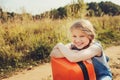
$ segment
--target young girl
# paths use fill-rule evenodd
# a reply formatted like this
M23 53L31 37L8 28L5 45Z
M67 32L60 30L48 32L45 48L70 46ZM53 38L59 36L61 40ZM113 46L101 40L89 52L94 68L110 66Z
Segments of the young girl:
M70 43L66 45L62 44L63 43L58 43L53 49L51 52L50 56L57 58L61 58L65 57L67 59L71 62L78 62L86 60L88 62L92 62L94 66L96 74L96 76L97 80L112 80L112 75L110 71L110 69L107 62L107 59L103 51L103 49L100 43L94 40L95 36L94 30L92 25L88 20L82 19L77 21L70 27L71 37L71 43Z

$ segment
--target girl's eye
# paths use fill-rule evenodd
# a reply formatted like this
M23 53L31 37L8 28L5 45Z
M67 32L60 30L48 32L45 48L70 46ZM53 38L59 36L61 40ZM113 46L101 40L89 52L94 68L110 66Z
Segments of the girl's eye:
M84 36L78 36L81 37L86 37Z
M76 36L74 34L72 37L76 38Z

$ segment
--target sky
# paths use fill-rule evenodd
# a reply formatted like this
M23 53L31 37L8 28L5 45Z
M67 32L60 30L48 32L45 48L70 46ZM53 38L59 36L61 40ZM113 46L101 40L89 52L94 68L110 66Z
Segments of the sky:
M53 9L58 9L56 8L62 7L68 4L72 3L73 0L0 0L0 6L3 10L4 11L11 12L22 13L24 9L27 13L29 13L33 15L39 14L46 11ZM106 1L110 1L116 4L120 5L120 0L83 0L86 2L97 2ZM78 1L76 0L75 0L73 1Z

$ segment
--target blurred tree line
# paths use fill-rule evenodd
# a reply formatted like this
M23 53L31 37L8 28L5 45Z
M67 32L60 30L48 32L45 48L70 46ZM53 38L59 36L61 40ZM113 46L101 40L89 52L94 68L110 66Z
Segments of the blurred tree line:
M38 20L44 18L60 19L71 17L80 18L84 16L95 16L100 17L106 15L113 16L120 15L120 6L113 3L109 1L97 3L95 2L88 3L84 3L84 0L79 0L76 2L74 2L74 0L73 1L72 3L67 5L63 7L59 7L58 9L54 9L49 11L47 11L43 13L35 15L31 15L31 14L25 12L25 11L21 14L16 13L12 12L11 13L9 12L3 12L2 8L0 8L0 22L3 23L7 21L10 21L11 22L15 20L19 20L21 21L25 19L26 20Z
M88 17L95 16L100 17L106 15L113 16L120 15L120 6L113 3L109 1L108 3L108 1L104 2L96 3L97 2L86 3L88 4L84 3L84 0L78 0L78 1L77 3L73 2L72 4L64 6L65 7L61 7L57 9L54 9L48 12L46 12L40 15L40 17L48 17L56 19L60 18L61 19L67 17L75 17L90 16Z
M111 16L120 15L120 6L115 4L111 2L101 2L99 3L93 2L89 3L87 3L88 7L87 10L89 11L88 16L100 16L107 15Z

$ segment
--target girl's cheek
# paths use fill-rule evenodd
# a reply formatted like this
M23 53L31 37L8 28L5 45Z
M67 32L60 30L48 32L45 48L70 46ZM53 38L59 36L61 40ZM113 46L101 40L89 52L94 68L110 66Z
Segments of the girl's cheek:
M71 40L73 43L75 40L75 38L72 37Z

